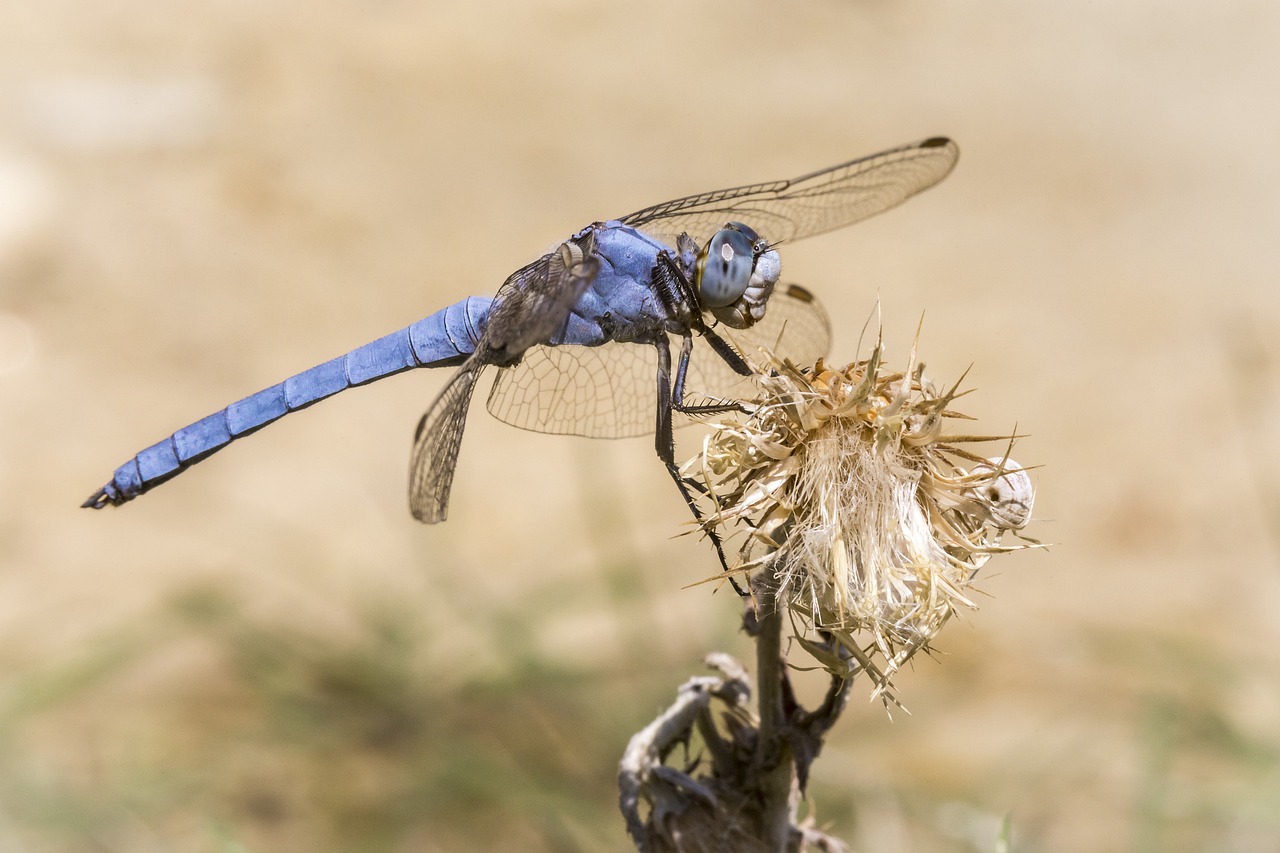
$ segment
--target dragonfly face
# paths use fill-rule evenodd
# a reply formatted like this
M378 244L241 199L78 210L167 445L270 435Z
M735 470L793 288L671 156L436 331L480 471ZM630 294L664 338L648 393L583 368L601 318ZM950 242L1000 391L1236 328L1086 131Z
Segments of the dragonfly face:
M693 285L701 306L721 321L734 328L747 328L763 317L766 303L780 275L780 260L778 254L751 227L739 222L729 222L712 236L698 254L693 272Z

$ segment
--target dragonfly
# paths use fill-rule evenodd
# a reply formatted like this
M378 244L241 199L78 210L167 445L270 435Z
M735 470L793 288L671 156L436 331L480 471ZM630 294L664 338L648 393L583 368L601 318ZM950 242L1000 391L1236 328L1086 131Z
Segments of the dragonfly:
M620 438L654 432L656 451L696 516L697 509L676 464L673 422L731 409L734 383L751 374L749 347L761 344L802 364L825 356L831 335L825 313L813 295L798 285L781 284L780 244L847 226L889 209L944 179L958 160L958 146L948 138L933 137L797 177L686 196L585 227L551 251L512 273L493 297L469 296L404 328L237 401L135 454L82 504L93 509L128 503L242 437L344 390L416 368L457 368L417 425L411 455L408 501L414 518L431 524L445 520L470 402L482 372L498 369L486 406L499 420L534 431Z

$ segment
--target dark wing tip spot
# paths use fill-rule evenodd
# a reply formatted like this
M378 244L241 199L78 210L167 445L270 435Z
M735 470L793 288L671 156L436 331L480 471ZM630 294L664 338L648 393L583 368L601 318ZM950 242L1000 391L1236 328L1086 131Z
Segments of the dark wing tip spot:
M813 303L816 298L811 291L797 284L788 284L785 288L784 292L788 296L798 301L808 304Z
M923 148L934 148L945 147L953 143L948 137L939 136L929 138L921 142L918 147Z

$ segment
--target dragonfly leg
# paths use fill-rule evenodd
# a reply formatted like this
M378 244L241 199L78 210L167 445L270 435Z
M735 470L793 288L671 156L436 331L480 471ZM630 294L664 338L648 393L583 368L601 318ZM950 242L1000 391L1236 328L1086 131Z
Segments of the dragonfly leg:
M678 318L692 328L699 328L702 324L699 304L691 281L676 259L665 250L658 253L651 283L656 293L672 316Z
M683 269L667 251L659 252L653 275L653 286L669 312L685 319L687 326L702 334L716 353L736 373L746 376L753 372L733 347L703 323L692 285ZM683 338L682 349L674 386L673 405L676 411L692 415L709 415L741 410L740 405L722 402L686 406L684 402L684 387L692 346L692 336L686 332Z
M704 337L718 355L737 373L742 376L750 376L754 371L733 347L712 329L706 328L703 332Z
M671 355L669 341L665 335L661 335L655 343L658 352L656 450L696 520L702 522L703 516L690 489L690 483L681 474L675 460L675 449L671 415L672 407ZM692 344L692 336L685 335L675 382L677 397L682 396L684 379ZM704 528L705 533L712 542L722 567L727 574L730 570L719 535L714 530ZM730 574L729 579L735 591L741 596L748 595Z
M699 416L722 414L728 412L745 412L744 407L739 403L727 400L688 405L684 401L685 382L692 348L692 337L687 335L683 339L681 354L677 367L672 404L674 410L688 415ZM734 371L744 376L751 375L751 369L729 344L709 329L703 331L704 338Z

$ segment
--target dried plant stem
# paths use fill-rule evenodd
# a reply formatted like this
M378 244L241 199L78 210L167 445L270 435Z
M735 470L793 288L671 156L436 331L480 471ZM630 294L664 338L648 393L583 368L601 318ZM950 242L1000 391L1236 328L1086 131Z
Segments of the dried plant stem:
M824 703L812 712L801 708L793 694L782 649L785 613L778 606L778 579L770 568L751 579L753 598L745 616L745 628L757 645L757 692L753 710L748 672L730 656L714 652L704 660L718 675L691 678L679 690L675 702L632 739L619 766L620 807L637 850L653 853L801 853L808 850L841 853L849 848L812 826L812 817L798 825L796 815L810 765L821 750L823 738L847 703L850 679L834 678ZM690 762L690 745L696 731L702 743L699 756ZM686 763L674 765L674 751L684 746Z
M928 380L913 344L903 371L889 369L879 339L868 358L835 370L821 362L804 368L769 355L755 379L761 393L720 422L681 472L705 504L699 530L724 542L741 536L736 563L718 577L749 578L744 627L756 644L757 701L752 711L746 674L738 663L721 655L706 660L721 676L688 681L669 710L633 738L619 770L620 802L632 838L643 853L793 853L846 851L848 846L814 828L814 815L797 824L800 801L827 734L848 704L854 680L861 674L887 706L897 704L890 679L913 654L925 649L959 608L974 606L965 593L980 568L994 555L1039 545L1031 539L1005 545L1001 539L1030 522L1035 490L1027 471L1008 456L1015 436L1000 439L1007 446L1000 456L983 456L959 446L992 438L944 433L944 422L966 418L951 405L960 396L959 383L941 390ZM823 703L810 712L797 701L783 654L783 630L831 676ZM669 763L677 746L684 746L685 764Z
M784 698L785 663L782 652L783 615L778 605L776 596L778 581L771 568L754 588L758 618L756 624L757 678L759 729L756 757L762 801L761 810L763 836L774 850L785 851L792 832L796 790L793 752L787 734L788 729Z

